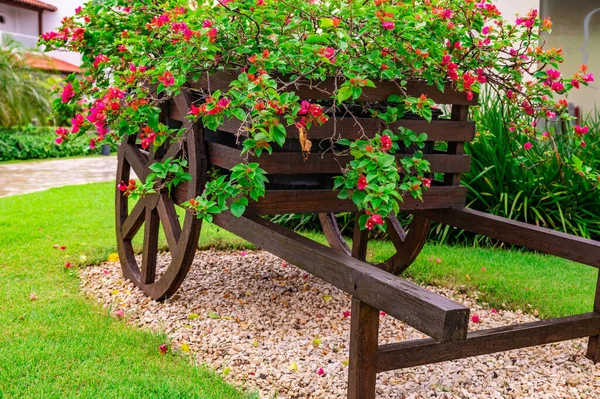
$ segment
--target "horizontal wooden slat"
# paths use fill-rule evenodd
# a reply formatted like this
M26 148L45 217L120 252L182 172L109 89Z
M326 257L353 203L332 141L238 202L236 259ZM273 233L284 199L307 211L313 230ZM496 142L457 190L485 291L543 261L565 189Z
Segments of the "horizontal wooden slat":
M441 343L431 339L418 340L379 346L377 359L377 372L381 372L457 359L546 344L600 334L600 315L593 313L579 315L478 331L469 333L466 340L448 343Z
M305 213L348 212L356 212L356 206L352 201L339 199L336 192L332 190L267 190L265 197L256 202L251 201L246 212L250 214L257 214L261 215L270 214ZM467 188L460 186L435 186L424 192L424 202L405 195L404 202L400 207L402 211L410 211L418 209L435 209L465 206Z
M312 154L305 160L301 153L274 153L270 155L266 154L260 157L248 156L250 162L258 162L263 169L269 174L340 174L342 169L352 158L348 156L338 156L331 153L320 154L316 153ZM430 162L430 172L449 173L459 173L469 171L471 159L470 155L425 154L423 158ZM221 144L207 142L208 159L210 164L229 169L241 162L246 157L241 155L241 151ZM401 160L408 154L397 154L396 158Z
M314 125L308 132L309 139L316 140L329 139L333 137L337 139L341 138L345 138L353 140L359 137L364 133L367 137L371 137L389 127L377 119L371 118L355 118L346 117L341 118L336 121L331 117L323 126ZM390 126L394 128L401 126L411 130L417 133L421 133L425 132L428 136L427 141L451 141L464 142L473 140L475 129L475 123L467 121L435 120L430 123L424 120L416 120L402 119ZM238 119L230 119L225 121L219 129L234 134L238 133L241 123ZM298 130L295 126L286 126L287 138L298 139L299 135ZM242 130L242 135L248 134Z
M466 338L469 313L468 308L442 296L431 292L417 285L381 270L376 267L318 243L260 217L247 217L235 218L229 211L215 216L214 223L223 228L278 256L346 292L358 299L399 319L430 336L442 341L456 341Z
M537 251L575 261L595 267L600 269L600 242L571 235L541 227L496 216L486 213L468 209L460 209L446 210L440 209L420 212L418 214L427 218L475 233L484 235L508 243L528 248Z
M450 84L446 84L443 92L423 81L409 81L406 86L406 94L417 97L424 94L439 104L476 105L479 100L476 94L472 100L468 100L466 94L455 90ZM336 83L333 78L329 78L322 82L302 80L293 86L289 86L285 91L294 91L300 98L307 99L331 99L331 95L336 87ZM202 75L198 82L190 82L189 87L206 91L215 91L216 90L227 91L229 87L229 83L234 80L239 76L239 72L224 71L215 73L209 77L206 75ZM376 88L364 87L362 96L358 100L379 101L387 101L388 97L393 94L402 95L400 88L393 81L374 81ZM280 78L285 83L290 82L287 78L275 75L272 76ZM343 81L338 81L338 87Z

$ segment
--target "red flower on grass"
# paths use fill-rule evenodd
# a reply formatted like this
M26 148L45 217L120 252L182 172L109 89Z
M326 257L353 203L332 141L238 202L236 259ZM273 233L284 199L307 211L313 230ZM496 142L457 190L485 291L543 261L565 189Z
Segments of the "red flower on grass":
M166 354L168 351L169 350L167 345L165 344L161 344L158 348L161 354Z

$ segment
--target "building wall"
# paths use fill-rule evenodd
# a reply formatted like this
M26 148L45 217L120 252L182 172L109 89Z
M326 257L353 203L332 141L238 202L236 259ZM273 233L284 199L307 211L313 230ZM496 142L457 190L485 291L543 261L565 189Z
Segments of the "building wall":
M542 17L550 17L553 22L552 34L545 38L548 47L562 48L565 62L560 69L564 75L569 76L578 71L582 63L587 63L590 72L595 74L597 81L574 92L569 96L569 100L582 107L584 112L591 111L595 106L600 108L600 0L577 0L577 7L571 2L560 0L543 0L541 10Z
M502 12L502 16L506 19L510 21L514 21L516 14L524 15L528 13L531 9L540 9L540 0L497 0L494 2L498 8Z

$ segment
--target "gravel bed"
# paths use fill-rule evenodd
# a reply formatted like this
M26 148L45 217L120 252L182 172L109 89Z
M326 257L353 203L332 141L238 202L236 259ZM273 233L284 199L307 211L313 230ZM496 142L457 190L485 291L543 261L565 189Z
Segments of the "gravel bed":
M350 314L350 297L341 291L266 252L259 251L197 252L192 268L177 295L162 304L147 298L129 282L123 280L119 264L111 262L81 270L81 285L85 294L112 309L113 314L136 326L164 332L172 339L171 350L186 352L197 362L209 365L231 383L249 390L260 392L261 397L282 399L303 398L345 398L346 391ZM586 340L580 339L555 344L406 369L378 374L377 391L380 398L600 398L600 368L584 357ZM479 322L470 324L473 330L538 320L534 316L526 313L491 309L478 303L478 293L458 288L454 290L428 286L433 291L451 298L470 307L473 315L477 315ZM389 316L381 313L380 344L423 338L422 334ZM159 266L164 268L170 260L170 253L160 254Z

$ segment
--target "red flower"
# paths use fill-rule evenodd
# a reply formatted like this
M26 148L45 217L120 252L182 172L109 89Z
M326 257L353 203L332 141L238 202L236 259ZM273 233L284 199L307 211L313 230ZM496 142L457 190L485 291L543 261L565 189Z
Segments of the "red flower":
M391 139L388 134L384 135L380 138L380 139L382 146L382 151L387 151L391 149L393 144Z
M158 348L161 354L166 354L168 351L168 346L165 344L161 344Z
M574 128L576 133L581 135L585 134L589 132L589 128L586 126L583 127L579 125L575 125L575 127Z
M431 187L431 183L432 179L430 178L424 178L423 177L422 182L423 187L428 188L430 188Z
M381 215L377 214L373 214L367 221L366 223L366 227L368 230L372 230L376 225L383 225L384 223L383 219L382 219Z
M366 177L363 175L361 175L358 180L357 184L357 188L360 190L364 190L368 185L368 183Z
M320 376L323 376L325 373L323 369L324 368L320 368L317 370L317 374Z
M301 102L301 108L298 112L298 115L304 115L308 113L310 109L311 105L308 101L305 100Z
M526 150L530 150L532 147L532 143L530 142L528 142L524 144L523 148Z
M480 319L478 315L474 314L476 315L473 315L471 319L473 323L480 323Z

